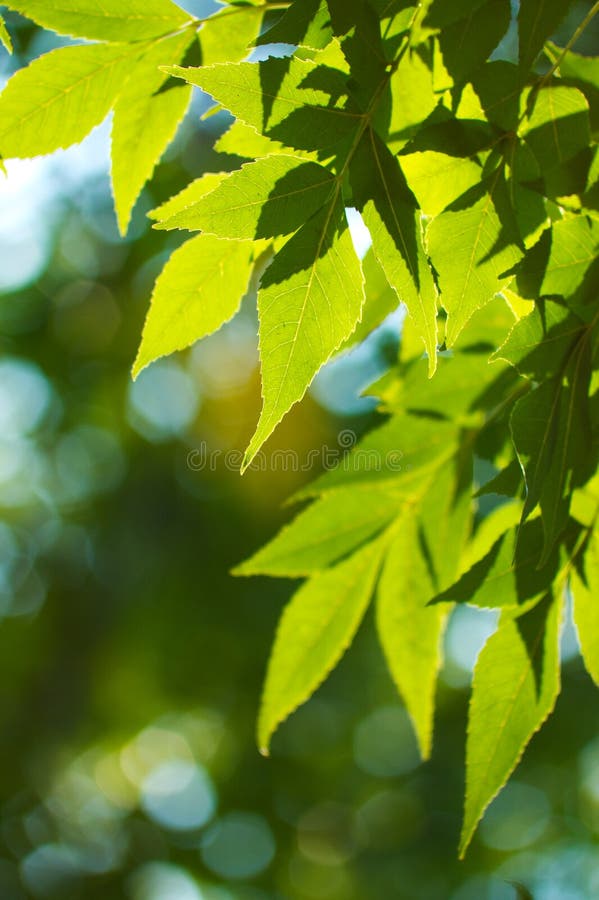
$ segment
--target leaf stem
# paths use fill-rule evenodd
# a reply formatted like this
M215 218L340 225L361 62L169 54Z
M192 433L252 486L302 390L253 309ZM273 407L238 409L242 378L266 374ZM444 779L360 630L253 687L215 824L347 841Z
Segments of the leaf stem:
M579 38L595 16L599 13L599 0L597 0L593 6L579 25L557 58L548 71L542 78L539 84L539 88L543 86L552 76L558 68L566 55Z

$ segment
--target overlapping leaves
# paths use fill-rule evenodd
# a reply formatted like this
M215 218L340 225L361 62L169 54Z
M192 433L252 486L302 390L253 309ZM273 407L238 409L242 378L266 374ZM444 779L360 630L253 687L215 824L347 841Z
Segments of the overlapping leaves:
M202 23L168 0L93 3L89 0L15 0L10 7L61 33L96 42L56 49L15 74L0 98L0 155L33 156L78 142L113 109L112 180L119 226L125 231L136 199L177 129L195 84L236 119L216 148L241 168L205 174L151 213L159 229L194 232L173 254L156 282L134 372L218 329L237 311L259 257L263 269L257 297L263 409L244 461L246 467L328 358L364 338L401 302L407 307L398 363L371 388L387 418L335 469L324 473L297 498L314 500L280 535L239 568L239 573L308 578L283 614L269 666L259 724L259 742L265 750L277 726L317 688L348 646L373 598L380 641L390 672L411 716L424 758L430 753L443 628L454 603L501 609L501 617L476 666L468 727L466 804L461 849L464 853L484 810L512 772L532 735L551 712L559 689L558 638L564 589L570 584L584 662L598 680L598 493L593 481L599 445L597 376L599 152L594 144L599 117L597 60L549 41L571 4L520 0L517 25L511 24L509 0L410 3L385 0L295 0L264 33L261 4L227 4ZM355 252L346 217L348 206L359 210L373 243L362 261ZM291 56L252 62L251 48L275 41L297 48ZM202 65L185 65L198 33ZM474 484L473 473L484 464L489 480ZM1 21L0 40L10 41Z

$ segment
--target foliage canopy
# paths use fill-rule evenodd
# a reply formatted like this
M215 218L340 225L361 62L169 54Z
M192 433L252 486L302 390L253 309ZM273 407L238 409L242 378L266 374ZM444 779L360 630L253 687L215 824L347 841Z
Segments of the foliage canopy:
M312 501L272 542L239 567L237 573L307 578L283 613L269 665L258 730L264 752L277 726L318 687L349 645L373 597L382 650L412 720L424 759L431 751L436 685L443 631L455 603L499 610L499 625L479 655L474 675L467 739L465 814L460 852L465 852L484 810L510 776L530 739L551 713L560 688L559 637L565 599L571 593L583 659L592 678L599 684L598 326L599 156L595 141L599 119L599 58L582 56L571 48L599 8L595 3L563 48L549 40L569 8L568 2L521 0L517 20L511 23L510 0L422 0L296 0L292 3L229 2L207 20L195 19L169 0L103 0L101 14L92 0L15 0L7 5L48 29L86 41L51 51L13 75L0 98L0 152L4 158L35 156L77 143L112 110L112 182L119 227L126 232L134 204L186 112L194 84L236 118L217 148L246 160L230 173L207 173L151 213L159 229L195 232L173 254L156 282L134 372L214 331L235 314L256 270L260 279L258 302L263 409L243 464L245 469L326 361L371 331L401 302L407 309L397 364L370 389L386 421L297 498ZM356 255L345 211L359 210L372 244L362 260ZM288 45L289 55L248 62L251 47L275 43ZM517 58L500 49L506 33L518 35ZM184 64L200 38L201 66ZM11 38L0 20L0 38L9 50Z

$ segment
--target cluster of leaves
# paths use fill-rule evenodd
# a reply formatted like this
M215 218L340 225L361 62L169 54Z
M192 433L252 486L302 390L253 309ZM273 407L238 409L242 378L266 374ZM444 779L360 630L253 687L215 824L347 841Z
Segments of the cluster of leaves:
M232 173L208 173L151 213L159 228L198 232L174 252L157 281L134 371L213 332L236 313L256 266L260 275L258 301L263 410L243 463L246 468L287 411L302 398L317 371L334 353L348 349L372 331L401 302L408 308L397 365L371 389L387 419L333 469L297 497L314 501L268 545L237 569L239 573L308 578L283 614L270 661L259 724L259 742L265 752L275 728L316 689L349 645L374 594L379 636L392 675L412 719L423 757L430 753L442 634L454 603L499 609L499 625L476 662L469 718L463 854L488 803L508 779L529 740L551 712L559 691L559 637L566 591L571 590L582 653L591 676L599 683L599 525L597 378L599 155L593 139L599 122L599 58L583 57L570 48L599 8L596 3L563 49L549 41L570 5L562 0L520 0L517 24L519 56L513 63L492 54L510 26L510 0L352 0L298 0L291 4L230 3L202 23L166 0L103 1L101 12L92 0L19 0L8 4L47 28L97 42L55 49L13 76L0 99L0 152L5 158L37 155L77 142L113 108L112 179L119 225L125 231L134 202L179 125L195 84L236 118L216 149L248 159ZM355 253L345 209L359 210L373 243L362 261ZM291 44L291 56L248 62L249 47L271 43ZM202 66L179 65L199 34ZM491 480L475 483L472 466L482 463ZM264 14L283 7L271 28L262 31Z

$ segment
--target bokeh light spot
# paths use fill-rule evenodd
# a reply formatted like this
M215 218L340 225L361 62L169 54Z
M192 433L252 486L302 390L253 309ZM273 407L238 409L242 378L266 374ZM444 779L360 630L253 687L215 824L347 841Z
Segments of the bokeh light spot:
M548 824L551 812L549 802L545 793L535 787L514 781L510 781L488 809L480 825L480 838L487 846L500 850L512 850L521 849L530 845L542 835Z
M393 777L411 771L419 764L419 755L411 724L404 709L399 706L388 706L379 708L364 718L355 729L353 745L354 758L358 766L368 774L383 777Z
M151 862L140 868L129 880L129 895L132 900L204 900L205 896L195 881L186 871L179 867L171 864L160 862Z
M199 408L200 400L197 388L188 374L176 363L170 361L155 363L141 373L137 380L129 387L129 398L128 419L133 428L144 437L149 440L158 442L167 440L182 434L190 426Z
M166 828L179 831L192 830L202 827L213 815L216 807L216 794L210 778L204 769L185 760L171 760L162 763L152 770L145 780L142 789L142 807L148 816L160 825Z
M253 813L233 812L223 817L210 828L202 842L201 849L202 858L207 867L217 874L225 878L236 879L250 878L257 875L268 867L275 854L275 842L270 828L264 818Z

